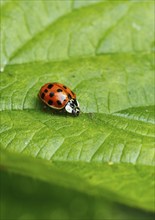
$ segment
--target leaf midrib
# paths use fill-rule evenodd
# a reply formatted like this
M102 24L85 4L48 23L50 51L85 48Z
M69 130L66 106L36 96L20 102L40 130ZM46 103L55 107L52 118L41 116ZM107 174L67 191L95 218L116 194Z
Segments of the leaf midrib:
M126 111L130 109L132 109L132 107L124 109L123 109L120 111L113 112L111 113L104 113L100 112L102 113L94 112L82 112L82 115L88 115L93 114L108 116L113 116L117 118L122 118L127 120L134 121L142 122L149 125L149 124L151 125L155 125L155 121L147 121L140 119L139 120L137 119L126 116L126 114L122 115L124 114L122 112L121 115L117 115L117 113L120 113L122 111ZM36 110L32 108L25 108L23 109L5 109L1 110L0 108L0 112L4 112L17 111L32 111L36 112ZM150 105L146 106L147 105L143 106L133 106L133 108L151 107L155 107L154 105Z
M114 124L114 125L110 123L105 119L101 117L94 118L96 117L94 117L91 122L91 123L95 123L99 121L100 123L103 122L104 124L104 125L108 126L108 127L113 129L115 128L124 132L130 133L131 134L135 134L142 137L151 138L152 138L153 140L154 136L140 133L134 130L133 132L130 128L129 131L126 127L125 129L122 127L117 126L117 124ZM105 116L106 119L106 116L111 116L117 118L122 118L126 120L126 121L130 121L131 122L135 121L137 122L138 120L129 118L126 116L122 117L124 116L115 115L106 113L91 113L92 114L97 114L98 116L100 115ZM11 111L26 111L28 113L30 112L28 111L37 112L33 109L23 109L25 110L19 109L20 110L16 109L12 109L14 110L4 110L0 111L1 112L5 112L9 113ZM152 123L144 121L139 120L140 122L148 125L154 125L154 123ZM81 114L86 115L87 119L90 114L90 113L83 113ZM44 122L40 120L38 121L45 126L46 126L48 125L44 123L45 121Z

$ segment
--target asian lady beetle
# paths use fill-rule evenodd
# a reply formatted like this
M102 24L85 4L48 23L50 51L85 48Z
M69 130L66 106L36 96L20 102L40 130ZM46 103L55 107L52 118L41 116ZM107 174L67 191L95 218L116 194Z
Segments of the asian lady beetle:
M41 87L41 88L38 95L41 100L47 105L51 108L54 109L58 110L62 110L74 115L74 116L78 116L80 112L79 104L77 100L76 99L76 95L74 92L64 85L60 83L55 82L53 83L47 83Z

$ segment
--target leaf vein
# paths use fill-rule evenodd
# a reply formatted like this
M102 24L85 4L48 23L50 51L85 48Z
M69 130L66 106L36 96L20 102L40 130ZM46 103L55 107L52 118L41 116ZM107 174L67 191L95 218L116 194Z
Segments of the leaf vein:
M90 159L91 162L95 157L98 152L98 150L99 152L101 147L105 142L106 141L107 141L110 136L112 133L113 132L109 132L103 139L101 143L100 143L98 147L91 157L91 161Z

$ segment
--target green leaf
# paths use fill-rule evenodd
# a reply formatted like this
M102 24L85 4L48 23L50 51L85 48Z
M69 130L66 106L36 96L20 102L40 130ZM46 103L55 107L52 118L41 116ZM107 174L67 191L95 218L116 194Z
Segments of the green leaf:
M62 1L28 1L3 1L1 21L2 25L1 94L0 106L1 114L1 146L2 152L1 165L15 172L33 177L48 182L85 192L89 195L99 196L112 202L117 202L150 211L154 211L154 182L153 178L155 161L154 150L155 123L154 118L154 73L153 53L154 49L153 22L153 1L146 2L132 1ZM43 112L43 107L37 97L38 91L43 84L50 81L57 81L65 84L75 91L81 108L81 115L76 118L64 115L54 114L48 109Z
M102 198L98 198L93 196L89 196L84 193L79 193L79 192L54 185L51 185L42 181L37 181L34 179L17 175L8 174L3 172L1 174L2 179L1 186L3 190L1 193L1 197L3 202L0 204L1 210L1 219L14 219L9 217L11 216L15 219L27 220L50 219L70 220L75 219L102 219L111 220L115 215L115 219L123 220L128 218L135 220L139 219L146 220L153 220L153 213L149 213L112 202ZM9 211L10 212L6 211L6 206ZM10 188L10 182L12 183Z

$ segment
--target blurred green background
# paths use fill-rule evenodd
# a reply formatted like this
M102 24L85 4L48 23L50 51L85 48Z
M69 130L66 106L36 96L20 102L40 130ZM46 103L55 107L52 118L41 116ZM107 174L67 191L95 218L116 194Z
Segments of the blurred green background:
M95 220L99 219L136 220L146 220L153 219L154 215L137 209L127 207L118 203L116 203L94 196L90 196L84 193L61 187L43 182L36 179L14 174L1 171L1 219L34 220L50 219L55 220L89 219L93 219Z

